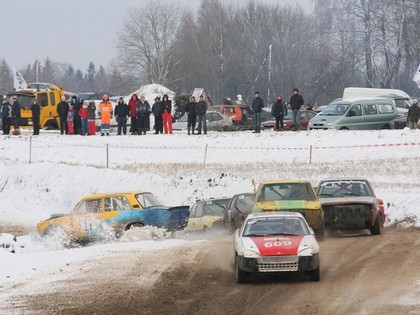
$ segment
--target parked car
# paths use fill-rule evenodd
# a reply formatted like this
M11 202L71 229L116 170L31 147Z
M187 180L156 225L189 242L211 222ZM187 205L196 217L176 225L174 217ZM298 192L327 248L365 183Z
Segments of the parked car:
M225 227L232 232L239 228L242 224L247 215L253 211L255 193L241 193L233 196L230 201L227 205L225 210L223 219Z
M241 105L235 104L237 105L215 105L208 108L208 112L217 112L227 116L231 118L234 126L236 130L251 130L255 129L254 112L251 107L245 105Z
M407 127L407 113L403 114L401 114L397 117L394 119L390 121L390 128L393 129L403 129Z
M321 180L317 187L317 193L320 199L324 213L325 228L336 230L364 230L369 229L372 235L377 235L381 233L381 228L385 221L386 217L384 209L383 200L376 197L373 188L367 179L361 178L330 178Z
M301 111L300 112L300 129L302 129L306 130L308 126L309 121L318 113L312 110L303 110ZM294 123L291 110L289 110L287 115L284 117L283 122L284 126L283 130L293 130L294 128ZM266 129L276 130L276 120L272 119L261 123L261 128L268 130Z
M206 112L207 128L208 130L217 131L223 131L234 130L233 123L231 118L225 115L221 114L217 112ZM174 122L172 126L173 130L187 130L188 122L188 118L186 114L184 114L175 122ZM196 131L197 129L198 123L196 126Z
M359 130L380 129L390 129L390 121L394 119L398 116L398 113L395 100L390 97L355 99L343 100L331 103L324 112L320 113L310 120L308 126L308 130L317 129Z
M226 206L231 198L218 198L220 199L199 200L193 204L190 208L190 214L187 225L185 229L187 231L206 231L213 228L223 228L223 216Z
M79 242L86 242L94 240L118 237L133 226L140 227L148 225L166 229L170 231L182 229L187 225L189 213L189 206L167 207L162 205L151 192L136 191L134 192L127 192L96 194L90 195L83 198L77 203L71 213L63 214L54 214L48 219L38 223L37 227L38 231L42 236L51 237L58 237L65 245L69 245Z
M234 235L235 273L236 282L241 283L246 282L249 276L287 272L298 272L309 275L311 281L320 281L320 271L319 246L312 230L300 212L276 212L274 213L267 213L249 214L241 228L236 231Z
M278 181L268 181L260 183L255 194L255 200L253 212L280 211L294 211L302 213L311 228L314 229L316 235L319 240L324 240L324 216L322 207L319 199L310 182L303 180L280 180Z

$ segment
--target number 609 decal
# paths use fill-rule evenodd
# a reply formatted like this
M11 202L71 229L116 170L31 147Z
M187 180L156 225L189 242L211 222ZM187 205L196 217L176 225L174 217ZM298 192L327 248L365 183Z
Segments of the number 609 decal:
M268 248L275 247L285 247L293 245L291 241L276 241L274 242L266 242L264 245L264 247Z

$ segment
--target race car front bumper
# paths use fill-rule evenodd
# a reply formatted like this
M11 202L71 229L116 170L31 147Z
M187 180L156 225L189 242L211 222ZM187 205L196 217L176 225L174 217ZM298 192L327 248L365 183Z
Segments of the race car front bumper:
M254 273L261 272L259 273L276 272L293 272L297 271L304 272L317 269L319 266L319 256L320 255L316 254L312 256L265 256L257 258L246 258L242 256L238 256L238 260L239 268L244 271Z

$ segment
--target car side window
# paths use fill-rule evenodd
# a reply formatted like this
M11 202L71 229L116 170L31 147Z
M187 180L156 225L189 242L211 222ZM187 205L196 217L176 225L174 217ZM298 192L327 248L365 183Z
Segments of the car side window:
M196 211L196 217L202 217L204 214L204 207L202 203L198 203Z
M101 208L101 199L92 199L90 200L86 200L81 203L79 208L78 208L77 212L82 213L95 213L100 212Z
M105 199L104 210L107 211L118 211L122 210L127 207L123 207L123 197L106 197ZM128 200L125 200L126 203L128 203ZM129 209L131 207L129 206L128 206Z
M197 203L193 205L190 209L190 216L188 216L192 218L196 217Z
M352 116L362 116L362 114L361 105L359 104L355 104L357 105L353 105L350 110L351 111L355 114Z
M390 104L378 104L378 110L380 114L383 114L394 113L394 109L392 105Z
M369 104L365 105L365 114L368 115L373 115L377 114L377 109L376 104Z

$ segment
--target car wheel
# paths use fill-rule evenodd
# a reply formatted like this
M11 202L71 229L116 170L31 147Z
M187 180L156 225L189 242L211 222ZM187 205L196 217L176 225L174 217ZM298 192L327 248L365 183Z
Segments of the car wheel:
M239 258L237 255L235 263L235 279L237 283L246 283L247 277L247 272L244 271L239 268L239 264L238 262Z
M380 224L381 224L380 221L380 213L378 213L378 214L375 221L373 226L370 229L371 234L374 235L379 235L381 233Z
M318 265L318 268L314 270L310 271L310 280L313 281L320 281L320 268Z
M133 228L139 228L144 227L144 224L140 222L135 222L137 223L133 223L128 226L127 226L126 230L129 230Z

